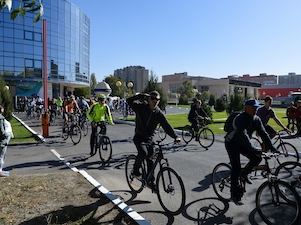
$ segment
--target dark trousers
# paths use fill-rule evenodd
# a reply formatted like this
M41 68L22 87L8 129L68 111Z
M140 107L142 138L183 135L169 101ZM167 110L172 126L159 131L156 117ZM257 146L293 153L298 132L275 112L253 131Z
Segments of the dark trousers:
M95 137L96 134L98 129L101 129L101 133L104 134L106 134L106 128L105 124L102 124L98 126L93 126L91 122L91 124L92 132L90 138L90 153L93 153L94 144L96 140Z
M139 171L139 169L141 166L143 160L146 159L147 163L147 173L149 173L153 165L153 161L149 158L152 157L154 152L153 147L154 146L149 145L150 139L147 139L142 137L138 135L135 135L133 140L138 152L134 166L134 171Z
M225 146L228 153L232 169L231 170L231 197L239 198L241 197L236 195L239 193L238 179L241 171L240 154L244 155L246 157L250 160L246 166L245 165L245 170L246 174L251 172L253 167L259 165L259 162L260 164L262 158L257 156L255 151L250 151L245 148L246 147L236 145L230 142L225 142Z

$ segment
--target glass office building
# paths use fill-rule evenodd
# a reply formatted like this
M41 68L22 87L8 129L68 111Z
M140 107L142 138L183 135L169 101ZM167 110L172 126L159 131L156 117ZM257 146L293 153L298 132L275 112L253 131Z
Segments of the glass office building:
M10 14L7 8L0 11L0 72L10 89L11 96L28 96L39 95L45 98L43 90L43 44L42 39L43 35L42 31L43 19L45 19L47 24L47 50L48 98L70 95L75 87L88 87L90 79L90 21L80 8L68 1L64 0L43 0L44 14L36 24L33 23L36 12L33 13L27 12L24 18L18 17L14 20L10 20ZM19 1L13 1L13 7L18 7Z

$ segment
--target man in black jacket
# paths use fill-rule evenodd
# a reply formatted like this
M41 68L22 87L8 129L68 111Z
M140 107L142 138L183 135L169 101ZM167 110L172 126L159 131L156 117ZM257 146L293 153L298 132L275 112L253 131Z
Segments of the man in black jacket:
M227 133L225 137L225 146L229 156L231 165L232 166L231 173L231 197L234 202L239 205L243 205L243 202L241 201L242 193L238 186L238 180L239 174L246 179L247 183L252 183L252 182L247 175L251 172L253 167L259 165L261 158L261 148L256 148L253 144L250 139L254 131L257 131L263 141L269 149L273 152L278 152L272 144L270 139L264 127L260 118L256 115L256 111L259 105L255 99L250 99L245 102L244 107L244 112L243 112L236 116L233 122L233 128L235 129ZM240 158L240 153L246 157L250 160L247 164L244 169L241 169Z
M181 140L177 135L172 127L167 120L165 116L158 106L160 99L160 95L157 91L153 91L148 94L139 94L135 96L131 97L126 100L129 106L132 108L136 115L136 121L135 134L133 140L138 152L134 166L133 174L136 176L140 176L139 168L141 167L141 164L144 159L148 159L147 160L148 173L151 168L153 164L151 159L149 159L153 154L153 147L149 145L146 145L146 143L150 143L155 130L158 124L162 125L161 126L168 135L175 139L176 143Z

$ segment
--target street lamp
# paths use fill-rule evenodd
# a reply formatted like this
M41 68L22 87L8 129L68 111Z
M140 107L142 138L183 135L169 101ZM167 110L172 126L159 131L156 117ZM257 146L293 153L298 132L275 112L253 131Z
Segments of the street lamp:
M198 94L198 90L194 88L193 90L192 88L193 95L194 93L194 99L196 95L197 92Z
M131 88L133 87L133 83L132 82L128 82L127 85L125 82L123 83L124 85L123 101L123 115L125 119L127 117L126 102L126 87ZM117 87L121 87L122 86L122 82L121 81L117 81L116 84Z
M7 90L9 90L9 86L6 85L5 88Z

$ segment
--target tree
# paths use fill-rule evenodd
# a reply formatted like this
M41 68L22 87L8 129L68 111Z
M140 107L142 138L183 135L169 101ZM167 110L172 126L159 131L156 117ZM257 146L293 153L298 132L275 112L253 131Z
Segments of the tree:
M4 107L4 111L3 116L8 120L10 120L12 117L13 106L12 99L5 83L2 76L0 76L0 104Z
M243 108L245 99L242 94L238 92L238 88L236 86L234 89L234 94L230 94L229 98L229 102L227 106L226 105L226 110L229 115L233 112L237 111L241 111Z
M10 17L13 21L17 16L22 16L24 19L26 12L36 12L38 11L33 22L34 23L36 23L44 13L43 8L41 1L40 0L38 4L36 1L37 0L32 0L30 3L29 0L18 0L19 7L16 8L11 12ZM12 1L14 0L0 0L0 11L7 7L9 11L11 11L12 5Z
M179 87L178 91L179 95L180 93L179 104L188 104L188 99L193 97L193 91L192 93L193 87L192 82L188 80L184 80L186 81L183 81L182 85Z
M163 88L159 86L158 82L158 78L153 70L150 71L150 76L146 86L143 92L148 93L155 90L159 92L160 96L160 98L159 107L163 110L165 110L167 103L167 98L165 94L164 93Z
M75 88L73 92L74 95L79 97L80 96L89 97L91 92L90 87L85 87L83 88Z
M90 79L90 86L91 94L94 95L94 88L96 87L97 83L96 77L94 72L93 74L92 72Z
M225 102L223 98L221 97L219 98L215 101L215 103L214 108L216 112L221 112L225 110L226 108Z
M122 81L122 85L121 87L117 87L116 82L119 81L120 81L120 79L112 75L111 75L107 77L103 80L107 83L108 83L111 88L112 91L110 95L113 96L118 96L122 98L123 96L124 81L123 83Z
M210 106L214 106L215 104L215 96L212 94L211 93L209 99L208 103Z

